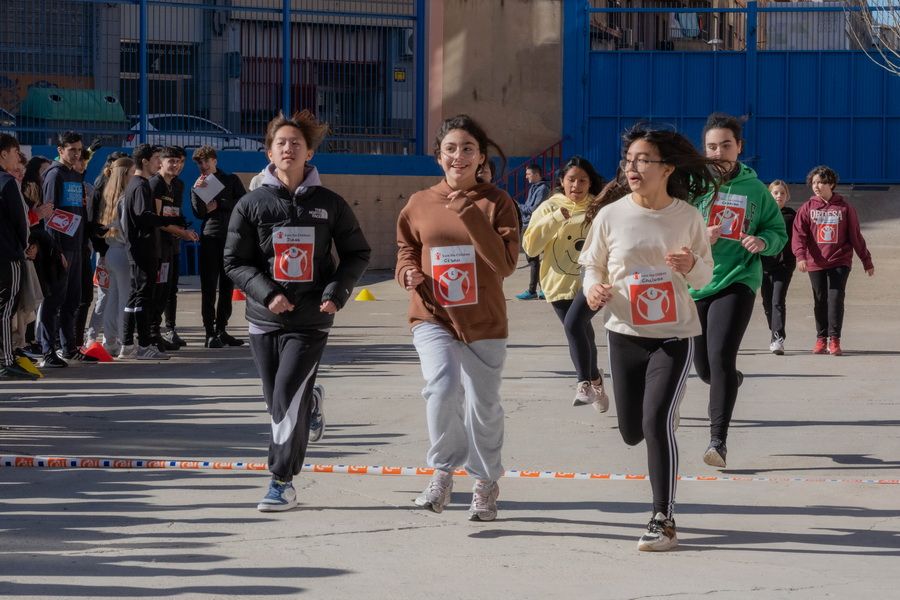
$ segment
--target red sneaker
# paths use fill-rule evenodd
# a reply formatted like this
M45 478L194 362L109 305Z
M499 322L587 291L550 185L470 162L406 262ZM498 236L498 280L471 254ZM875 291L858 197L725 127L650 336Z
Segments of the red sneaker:
M831 337L828 346L828 353L834 356L842 356L842 351L839 338Z
M828 352L827 347L827 339L823 337L819 337L821 338L817 338L815 345L812 351L813 354L825 354Z

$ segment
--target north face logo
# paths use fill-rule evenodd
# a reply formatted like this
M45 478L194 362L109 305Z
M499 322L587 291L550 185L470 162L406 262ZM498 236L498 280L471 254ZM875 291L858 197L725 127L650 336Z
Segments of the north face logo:
M310 216L316 219L328 220L328 213L326 209L320 208L317 208L310 210Z

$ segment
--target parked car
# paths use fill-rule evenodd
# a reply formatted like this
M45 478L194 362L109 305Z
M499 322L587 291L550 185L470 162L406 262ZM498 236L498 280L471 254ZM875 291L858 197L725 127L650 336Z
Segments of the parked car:
M15 116L5 109L0 108L0 133L5 133L15 135L16 120Z
M221 150L264 151L264 146L260 141L236 135L227 129L205 118L182 114L149 114L148 119L147 143L162 146L178 145L187 148L195 148L205 144ZM132 125L131 132L126 138L125 147L135 147L139 142L140 116L131 116Z

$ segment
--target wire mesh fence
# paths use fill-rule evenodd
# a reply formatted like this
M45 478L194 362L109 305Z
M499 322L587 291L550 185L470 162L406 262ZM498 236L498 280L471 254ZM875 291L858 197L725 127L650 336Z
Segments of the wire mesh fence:
M420 18L417 0L4 0L0 25L0 119L3 130L15 131L24 143L49 143L60 129L73 129L111 144L127 146L143 142L194 147L207 143L220 149L261 150L265 125L279 110L309 109L333 129L322 151L395 154L414 153L418 118L417 95L421 51L416 40Z

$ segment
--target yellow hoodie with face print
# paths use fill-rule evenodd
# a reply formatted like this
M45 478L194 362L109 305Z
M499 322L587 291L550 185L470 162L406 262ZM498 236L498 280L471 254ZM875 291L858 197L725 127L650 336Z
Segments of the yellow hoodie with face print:
M573 299L582 287L581 269L578 261L588 228L585 222L585 211L593 198L589 194L581 204L574 202L561 193L555 193L541 204L532 215L529 225L523 235L523 248L528 256L537 256L542 254L540 269L540 284L548 302ZM561 209L566 209L570 216L566 218Z

